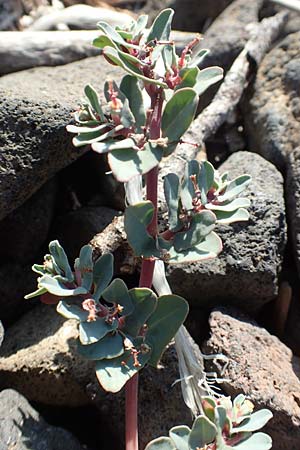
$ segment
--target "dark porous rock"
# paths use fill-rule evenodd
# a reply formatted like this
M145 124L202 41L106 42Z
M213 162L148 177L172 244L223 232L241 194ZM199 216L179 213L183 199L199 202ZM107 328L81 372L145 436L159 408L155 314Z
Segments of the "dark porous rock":
M97 90L102 91L104 82L108 77L120 81L121 73L116 67L109 65L101 56L57 67L42 67L4 76L0 80L0 183L1 187L0 196L0 220L21 204L27 199L58 171L67 166L85 152L86 148L74 148L71 141L71 135L67 133L65 127L72 119L72 114L84 96L84 86L88 83L94 85Z
M262 306L276 297L278 289L278 276L281 269L283 254L286 242L286 233L285 212L282 176L273 165L256 154L248 152L237 152L230 157L219 169L221 173L228 171L230 180L246 172L252 176L252 181L243 194L251 200L250 215L249 221L215 228L223 242L223 250L218 258L197 263L173 264L168 265L167 274L173 292L183 296L195 306L210 306L218 304L230 304L240 307L243 311L254 312L259 310Z
M0 450L81 450L83 448L74 436L69 432L61 428L52 426L46 423L40 415L28 402L24 397L17 392L11 389L5 389L0 394Z
M37 192L21 206L13 211L0 222L0 251L2 262L24 264L32 263L37 255L45 244L48 234L53 216L57 189L56 179L53 179L48 182Z
M118 211L105 207L87 206L61 216L56 219L51 233L52 239L58 239L61 244L64 248L70 259L72 262L79 254L80 248L85 245L98 233L104 230L105 227L111 223L114 217L119 215Z
M299 448L300 436L300 382L295 369L291 351L276 337L271 335L263 328L243 314L233 310L227 310L222 308L213 312L210 317L211 338L206 343L204 351L211 354L221 353L228 357L228 364L220 366L216 364L208 370L215 370L220 377L226 379L221 386L228 395L235 396L242 393L249 397L257 408L267 408L271 410L274 416L262 430L273 437L273 450L295 450Z
M254 149L282 169L286 169L287 158L299 145L300 132L299 123L300 112L298 98L300 90L299 80L300 56L300 50L299 45L300 31L289 35L267 54L260 66L251 93L244 104L244 109L248 134Z
M0 388L14 388L31 401L35 401L44 404L60 406L80 406L88 404L88 399L85 394L83 386L88 383L90 375L93 371L93 365L80 357L76 350L76 340L78 336L77 322L73 320L66 320L56 312L54 307L41 304L26 314L17 322L7 329L4 342L0 350Z

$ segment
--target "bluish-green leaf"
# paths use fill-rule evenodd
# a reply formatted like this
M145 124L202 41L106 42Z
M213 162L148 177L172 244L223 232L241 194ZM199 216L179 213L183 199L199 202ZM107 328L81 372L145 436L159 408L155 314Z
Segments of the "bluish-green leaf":
M163 154L163 148L153 143L147 143L144 149L138 151L134 149L129 149L115 150L109 153L108 158L109 164L114 175L118 181L125 182L137 175L145 174L158 165L162 158Z
M143 288L132 288L129 292L133 306L133 310L131 314L125 319L125 327L121 330L133 337L136 337L140 332L142 327L153 312L156 308L157 298L153 291L151 289Z
M145 29L147 25L148 19L148 15L140 15L137 19L137 20L133 29L133 40L134 40L138 39Z
M49 242L49 250L59 268L61 269L62 273L63 276L71 282L75 279L74 278L71 268L69 264L68 259L64 250L57 240Z
M138 133L142 131L142 127L145 125L146 117L142 92L140 88L138 80L134 77L130 75L126 75L122 80L120 86L121 91L125 94L128 99L130 108L135 118L136 125Z
M113 254L107 253L98 258L94 264L93 273L93 278L94 288L93 297L95 300L99 300L100 296L111 280L113 275L113 261L114 263Z
M154 238L148 234L147 227L151 222L153 216L154 210L153 204L149 201L145 201L134 205L128 206L125 211L124 225L129 245L131 246L137 256L144 256L146 257L155 256L159 257L159 252L156 247L156 242Z
M134 126L135 124L135 119L133 114L131 111L128 100L127 98L123 103L122 109L120 114L120 118L122 125L126 128L130 128Z
M194 47L192 51L191 58L188 64L188 67L198 66L203 60L207 55L209 52L209 50L207 49L203 49L199 48L201 45L201 43L200 43Z
M156 18L153 23L150 29L146 42L149 43L153 43L154 40L161 41L159 40L165 41L169 40L171 29L171 24L174 13L173 9L168 8L160 12L160 13Z
M94 88L90 85L89 84L85 86L84 91L92 107L96 112L98 114L101 121L101 122L105 122L105 117L99 101L98 95Z
M79 257L79 261L78 268L81 274L81 285L88 291L90 291L92 285L93 279L93 262L92 257L93 251L92 246L88 245L86 245L81 248Z
M88 345L97 342L109 333L117 329L118 325L118 321L116 319L111 322L113 323L109 323L103 318L97 318L96 321L85 322L81 322L79 326L79 336L80 342L84 345Z
M268 450L272 448L272 441L271 437L264 433L256 433L251 436L251 437L232 447L234 450Z
M127 59L124 58L115 48L109 47L105 47L103 50L103 54L110 60L115 64L122 68L130 74L139 78L147 82L148 83L157 85L162 87L166 87L168 86L164 83L158 80L148 78L143 75L142 71L133 64Z
M188 304L182 297L171 294L169 295L160 296L157 301L157 307L147 322L148 330L146 336L146 340L152 348L151 357L149 361L149 364L156 367L160 359L165 348L174 336L186 318L188 311Z
M95 47L102 49L107 46L110 46L116 48L117 46L108 36L104 35L100 35L100 36L94 39L93 42L92 42Z
M72 142L75 147L85 146L86 145L91 144L102 141L110 137L114 136L116 132L121 131L124 127L123 125L119 125L113 128L109 129L109 131L104 132L107 127L108 129L108 125L104 124L107 126L104 126L102 130L96 131L97 132L92 131L88 133L81 133L77 136L73 138Z
M169 251L168 249L169 256L168 263L182 263L193 262L215 258L222 250L222 242L219 236L214 232L212 232L208 235L207 235L203 241L194 247L190 249L184 251L176 252L173 246Z
M175 449L175 448L170 438L166 437L160 437L151 441L145 448L145 450L182 450L180 449Z
M125 351L122 355L116 358L111 359L107 359L101 360L96 362L96 374L97 378L104 390L115 393L121 390L128 380L134 376L141 368L145 366L150 357L151 352L138 355L138 360L141 366L135 367L133 358L130 354L130 351Z
M215 66L211 67L209 67L202 70L198 72L196 84L195 83L194 88L198 95L202 95L210 86L216 83L222 79L223 77L223 69L219 67Z
M192 210L193 208L193 203L192 201L195 196L195 191L194 186L191 180L191 176L194 175L197 181L199 174L199 165L198 161L194 160L190 160L186 165L185 170L184 177L181 188L181 199L183 207L187 210Z
M123 339L121 335L117 333L112 334L108 334L96 343L87 345L82 345L79 341L77 348L79 354L90 360L95 360L110 359L115 358L121 356L124 352Z
M249 212L246 209L240 208L238 210L230 212L220 211L214 211L215 214L217 218L217 222L220 224L228 224L241 221L247 221L250 216Z
M87 133L93 133L102 131L103 132L110 125L108 122L103 124L99 125L99 122L97 122L97 126L83 126L67 125L66 129L67 129L68 132L73 133L78 133L83 135Z
M238 195L248 186L251 181L251 176L246 174L240 176L229 182L224 193L218 197L219 202L223 202L229 200L230 200Z
M190 227L187 231L179 232L175 235L174 242L174 247L177 252L185 251L194 247L199 243L203 241L206 236L215 228L216 216L210 211L206 211L204 210L200 212L193 215Z
M190 450L197 450L203 448L207 445L214 441L217 433L216 427L206 416L200 416L195 419L189 438L189 446Z
M182 88L184 89L177 90L171 98L166 104L162 117L162 133L163 137L168 137L169 142L178 141L189 127L194 118L196 112L198 101L197 93L192 88Z
M131 48L139 50L139 46L126 42L114 28L107 23L102 21L101 21L97 23L97 27L104 32L105 36L106 34L110 40L117 44L126 48Z
M167 205L168 209L168 216L169 226L171 231L178 231L182 227L182 223L179 217L180 207L179 198L180 200L180 184L179 177L173 173L168 173L164 178L164 192Z
M256 431L264 427L269 420L273 417L273 415L271 411L267 409L262 409L251 414L251 416L240 424L239 426L235 427L232 429L232 433L247 432L251 432Z
M42 287L37 287L39 288L35 291L24 296L25 299L29 299L40 296L46 293L47 291L48 290Z
M56 309L59 314L68 319L73 319L81 321L86 321L88 317L88 312L84 310L79 306L81 302L78 302L78 305L73 304L68 302L64 300L63 300L58 303L58 304Z
M202 204L206 205L207 201L207 194L214 184L215 172L214 168L211 163L207 161L203 161L200 166L199 168L199 172L197 177L197 181L201 194L201 200Z
M197 67L189 67L182 69L180 72L180 76L182 80L175 90L176 90L187 87L193 88L195 85L197 81L197 76L200 71L201 70Z
M76 288L70 288L65 286L58 277L52 277L46 274L39 279L39 287L41 287L45 289L50 293L54 295L63 297L81 295L81 294L85 294L88 292L85 288L81 286Z
M247 198L237 198L233 200L229 200L221 203L217 202L216 204L212 203L209 203L205 205L207 209L209 209L215 211L219 210L221 211L228 212L232 212L240 208L247 208L249 207L251 203L249 199Z
M112 140L108 141L99 143L100 142L94 143L92 145L92 149L98 153L103 154L103 153L107 153L114 150L131 150L134 145L135 147L135 143L133 139L129 138L118 141L114 140Z
M131 314L134 308L128 289L124 281L120 279L116 278L112 282L103 292L102 295L105 300L110 303L120 304L123 308L122 315L126 315Z
M189 427L184 425L180 425L182 426L176 426L170 429L169 434L170 437L176 448L176 449L183 450L189 450L188 440L189 438L190 431L191 431Z

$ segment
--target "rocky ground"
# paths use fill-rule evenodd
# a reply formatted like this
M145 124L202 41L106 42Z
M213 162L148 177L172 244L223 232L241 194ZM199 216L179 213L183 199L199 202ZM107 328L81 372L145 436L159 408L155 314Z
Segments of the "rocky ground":
M124 210L123 187L106 173L108 169L105 159L85 148L75 149L64 127L72 121L72 114L83 96L83 89L87 81L99 90L107 78L121 79L121 72L98 56L85 53L84 46L78 51L72 43L65 61L62 56L57 66L35 67L0 77L0 308L0 450L37 450L84 449L121 450L123 446L123 393L114 397L99 391L92 366L76 353L77 330L74 321L63 321L51 307L22 297L34 289L36 278L31 270L32 263L41 260L50 239L58 238L73 261L80 248L110 224ZM218 259L200 263L168 266L167 275L173 292L184 296L190 303L191 311L187 327L206 353L224 353L228 358L228 365L215 363L207 368L226 380L220 386L230 396L242 392L251 397L257 406L270 408L275 416L266 430L274 439L273 450L299 450L300 434L300 282L300 22L300 14L292 13L278 39L255 72L238 107L227 121L207 143L207 157L215 165L234 176L243 172L251 174L253 180L247 191L251 204L249 223L224 226L220 232L225 248ZM108 2L115 13L133 15L142 10L152 15L162 7L175 7L176 30L204 33L203 46L212 50L204 64L223 66L227 71L249 37L249 25L282 9L262 0L224 0L217 2L202 0L200 9L197 1L171 0L161 2L150 0L146 2ZM165 355L160 370L146 369L141 378L141 405L148 413L141 416L142 444L156 436L163 434L173 425L192 421L182 399L179 383L172 384L179 377L175 350L171 344ZM23 1L0 3L0 14L8 19L0 22L1 30L21 29L37 20L42 8L49 8L48 2ZM216 91L212 88L200 100L200 111L208 104ZM131 271L127 281L135 284L138 272ZM107 7L107 3L94 1L86 2L91 6ZM177 34L181 45L191 34ZM68 29L75 27L74 21L67 24ZM77 2L65 1L65 7Z

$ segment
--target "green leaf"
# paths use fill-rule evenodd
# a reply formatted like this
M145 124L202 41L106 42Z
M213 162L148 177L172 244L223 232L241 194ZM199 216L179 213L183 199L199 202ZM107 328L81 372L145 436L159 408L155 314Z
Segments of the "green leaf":
M120 90L125 94L128 99L130 108L135 118L136 126L139 133L142 131L142 127L145 125L146 119L146 113L145 113L143 97L142 92L140 88L139 83L135 76L127 75L122 79L120 86Z
M267 409L262 409L251 414L251 416L240 424L239 426L235 427L232 429L232 433L247 432L251 432L256 431L260 429L266 425L266 424L273 416L272 412Z
M215 175L215 171L213 166L212 165L212 164L207 161L203 161L200 166L199 168L199 172L197 177L197 181L201 194L201 200L202 204L206 205L207 201L207 194L214 184Z
M67 125L67 127L66 128L68 132L73 133L78 133L83 135L87 133L94 133L100 131L104 131L110 125L108 122L100 125L98 121L97 124L99 126L83 126Z
M215 414L214 412L217 405L216 400L212 397L202 397L202 405L203 411L206 417L212 422L214 422L215 418Z
M97 27L104 32L105 35L113 42L117 44L126 48L132 48L138 50L140 49L137 45L131 44L125 41L116 30L107 23L102 21L101 21L97 23Z
M223 77L223 69L219 67L215 66L213 66L204 69L200 71L199 72L197 76L197 80L195 85L194 88L198 95L202 95L210 86L216 83L222 79Z
M94 39L92 43L95 47L102 49L107 46L110 46L115 48L117 47L116 45L108 36L104 35L100 35L100 36Z
M81 321L86 321L88 317L88 312L84 310L79 306L77 305L71 304L64 300L63 300L58 303L58 304L56 309L59 314L68 319L73 319Z
M192 49L191 59L188 64L188 67L198 66L200 64L210 51L207 49L199 49L199 46L201 46L201 43L200 43Z
M190 450L195 450L203 448L208 444L214 441L215 437L216 437L217 431L216 427L207 417L203 416L198 416L195 420L193 424L191 432L189 438L189 446Z
M131 150L134 145L135 147L135 143L133 139L129 138L118 141L114 140L112 140L101 143L93 143L92 145L92 149L98 153L102 154L105 153L116 150Z
M183 180L181 188L181 199L183 207L187 210L192 210L193 208L193 203L192 201L195 196L195 191L194 186L191 180L191 176L194 175L196 176L196 180L198 180L199 174L199 165L198 161L194 160L192 160L188 162L188 163L185 167L184 179Z
M163 148L153 143L148 143L146 144L144 149L138 151L134 149L113 150L108 156L108 161L112 171L117 180L121 182L125 182L137 175L145 174L158 165L162 158L163 154Z
M39 287L46 289L46 291L57 296L65 297L70 296L74 296L88 293L88 292L85 288L81 286L73 289L65 286L58 277L52 277L46 274L42 276L39 280Z
M239 194L248 186L251 181L251 176L246 174L240 176L229 182L226 188L224 193L218 197L218 201L220 202L224 202L225 201L230 200L235 197Z
M179 89L188 87L193 88L195 85L197 81L197 76L200 71L201 70L197 67L193 67L191 68L187 67L187 68L182 69L179 74L182 79L182 80L179 85L175 88L175 91Z
M151 289L143 288L132 288L129 292L133 306L133 311L127 318L126 316L125 325L123 331L133 337L137 337L141 329L155 309L156 308L157 298L153 291Z
M128 289L126 285L123 280L117 278L112 281L112 283L103 291L102 295L105 300L110 303L120 304L123 308L122 315L126 315L131 314L134 308Z
M264 433L255 433L254 435L240 443L235 445L234 447L230 447L228 448L233 448L235 450L268 450L272 448L272 441L271 437Z
M228 212L232 212L240 208L245 208L249 207L251 203L249 199L247 198L237 198L233 200L229 200L221 203L217 202L216 204L212 203L209 203L205 205L206 208L215 211L219 210L221 211Z
M249 212L246 209L240 208L237 210L232 212L218 211L214 211L217 219L218 224L228 224L241 221L247 221L250 216Z
M168 44L163 46L162 51L161 53L165 68L165 71L168 72L172 70L172 66L176 66L177 64L177 58L175 50L175 46L170 44Z
M118 321L116 319L111 322L113 323L109 323L103 318L97 318L96 321L85 322L81 322L79 326L79 336L80 342L84 345L88 345L97 342L109 333L117 329L118 325Z
M88 133L81 133L77 136L73 138L72 142L75 147L86 146L84 145L92 144L96 142L102 141L108 138L113 136L117 131L119 131L125 127L123 125L119 125L114 128L110 129L109 131L105 132L103 131L108 128L108 124L103 125L103 129L96 132L92 131Z
M74 278L68 259L64 250L57 240L56 240L49 242L49 249L50 253L53 257L57 266L61 269L62 273L61 273L68 281L73 282Z
M168 137L169 142L178 141L189 127L194 118L196 112L198 101L197 93L192 88L182 88L184 89L177 90L171 98L166 104L162 117L162 137Z
M114 259L112 254L108 253L98 258L94 264L93 273L93 279L94 287L93 298L98 301L103 291L107 287L113 276L113 267Z
M88 84L88 85L85 86L84 91L92 107L96 112L98 114L101 121L101 122L105 122L106 120L102 109L99 100L98 95L96 91L92 86Z
M117 93L117 97L123 102L124 102L126 98L124 94L121 91L115 81L111 80L107 80L104 84L104 93L106 101L109 102L111 101L111 96L110 92L111 90Z
M130 351L125 351L124 354L116 358L111 359L107 359L101 360L96 362L96 375L100 384L104 390L115 393L121 390L125 383L137 373L141 368L145 366L150 357L150 352L138 355L138 360L141 366L135 367L133 358L130 354ZM121 364L124 362L126 364Z
M168 263L183 263L200 261L214 258L221 252L222 248L222 242L218 235L214 232L212 232L206 236L204 240L196 246L190 249L183 251L177 253L173 246L168 252L169 256Z
M162 87L166 87L168 86L164 83L158 80L148 78L143 75L142 71L133 64L127 59L124 58L115 48L109 47L104 47L103 52L104 55L116 65L121 67L130 74L143 80L148 83L157 85Z
M87 345L82 345L79 341L77 348L79 354L84 357L90 360L95 360L110 359L115 358L120 356L124 353L123 340L122 336L117 333L113 334L108 334L96 343Z
M168 41L170 36L171 28L171 24L174 13L174 11L170 8L162 10L154 21L151 27L146 41L148 44L155 40L160 41L160 40L164 41Z
M132 38L134 41L137 40L142 33L145 29L147 25L148 19L148 15L140 15L137 19L137 20L133 29L133 38Z
M166 437L161 437L151 441L145 448L145 450L176 450L170 438ZM182 449L177 449L180 450Z
M35 291L24 296L25 299L30 299L35 297L40 296L46 293L47 291L48 290L42 287L37 287L39 288Z
M124 127L126 128L130 128L134 126L135 124L135 119L133 114L130 109L128 99L126 99L123 103L122 109L120 115L121 122Z
M164 178L164 192L167 205L168 209L168 219L171 232L172 231L178 231L182 227L182 223L179 217L180 207L179 199L180 197L180 184L179 177L173 173L168 173Z
M81 274L81 285L88 291L90 291L92 285L93 279L93 262L92 258L93 250L91 245L86 245L81 248L79 257L79 261L78 268Z
M151 357L149 361L149 364L156 367L160 359L165 348L174 336L184 321L188 312L188 304L182 297L171 294L169 295L160 296L157 301L157 306L147 323L148 328L146 336L146 340L152 348Z
M148 257L155 256L159 257L159 252L156 246L156 242L154 238L148 234L147 229L148 226L151 222L154 212L153 204L149 201L145 201L134 205L128 206L125 211L124 224L128 242L137 256L143 256Z
M175 235L174 242L174 247L177 252L185 251L194 247L199 243L203 241L206 236L215 228L216 216L210 211L206 211L204 210L200 212L193 215L190 227L187 231L179 232Z
M189 427L184 425L180 425L182 426L177 426L170 429L169 434L170 437L176 448L176 449L183 450L189 450L188 439L189 439L189 435L191 431Z

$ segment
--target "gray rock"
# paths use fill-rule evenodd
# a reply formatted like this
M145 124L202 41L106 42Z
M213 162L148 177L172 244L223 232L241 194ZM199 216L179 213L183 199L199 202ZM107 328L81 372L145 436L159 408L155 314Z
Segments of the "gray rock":
M222 353L228 357L228 365L222 366L217 364L209 368L217 371L218 375L227 380L221 386L227 394L234 397L242 392L251 399L258 408L266 407L271 410L274 416L272 420L264 427L263 431L271 435L273 439L273 450L283 450L298 449L300 440L300 382L295 369L291 351L274 336L270 335L266 330L260 327L246 316L233 310L222 309L212 312L210 319L211 336L205 346L204 351L211 354ZM296 366L299 361L295 360Z
M38 253L45 244L53 217L57 188L56 180L54 179L48 182L37 192L21 206L13 211L0 222L0 243L2 263L9 263L28 264L33 262Z
M253 312L259 310L262 306L276 297L278 288L278 275L281 268L286 239L285 207L284 202L282 176L273 165L259 156L248 152L239 152L232 155L220 168L220 172L228 171L231 179L246 172L252 176L252 181L244 194L251 199L250 221L216 228L222 240L224 247L218 258L197 263L188 264L168 265L167 274L173 292L183 296L194 305L205 306L220 304L230 304L238 306L243 310Z
M296 83L299 78L299 65L300 53L299 44L300 32L290 34L266 55L258 71L256 79L253 88L252 96L245 102L244 107L247 129L251 143L251 147L282 169L286 169L287 157L299 144L299 113L296 98L299 93L299 84Z
M299 45L300 31L289 35L283 40L265 57L259 69L253 89L253 95L244 103L244 111L246 119L246 125L252 149L256 151L272 162L286 174L285 186L286 190L287 214L290 226L297 266L300 274L300 160L300 150L299 146L300 138L300 108L299 103L300 83L300 50Z
M43 67L4 76L0 80L0 184L1 188L0 199L0 219L19 206L59 170L68 165L84 153L86 149L75 149L71 142L71 136L66 132L65 127L71 120L71 115L84 96L83 91L85 84L91 83L101 92L104 82L107 78L120 79L121 71L105 62L102 57L96 57L58 67Z
M4 337L4 330L1 320L0 322L0 347L1 347Z
M66 450L82 450L82 447L75 437L69 432L61 428L55 427L48 425L36 410L32 408L26 399L17 392L11 389L7 389L0 393L0 450Z

